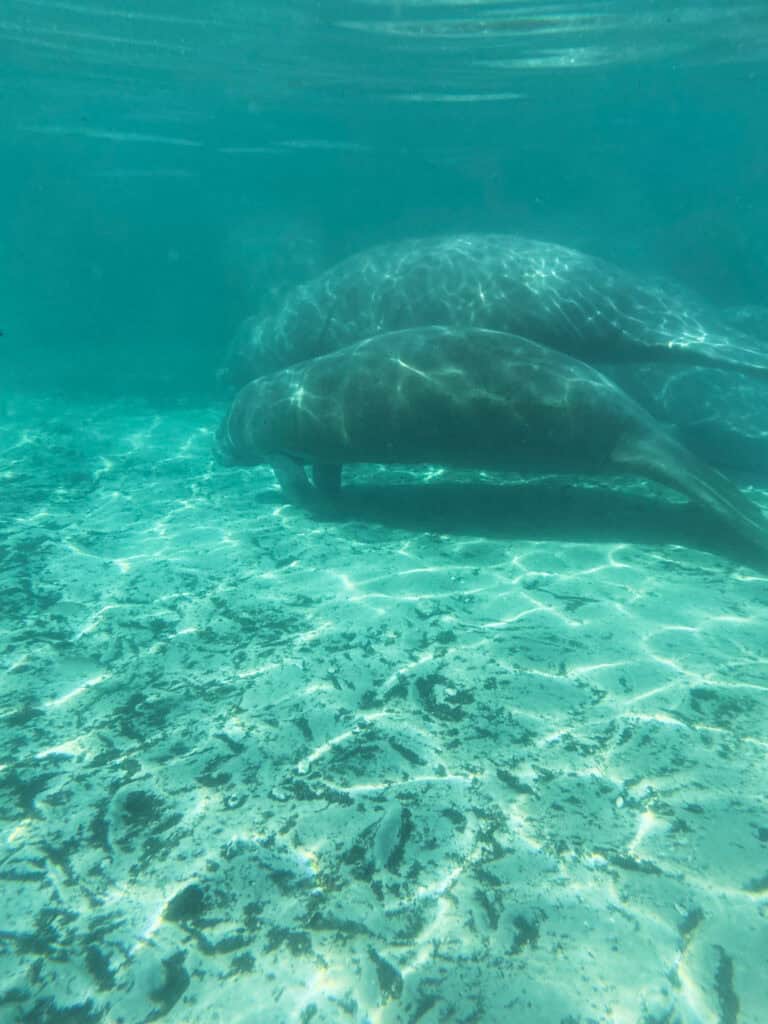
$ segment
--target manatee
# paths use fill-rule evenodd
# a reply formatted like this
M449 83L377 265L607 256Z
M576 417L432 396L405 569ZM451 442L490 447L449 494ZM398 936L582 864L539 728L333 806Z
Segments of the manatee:
M381 334L255 379L239 390L218 432L218 448L225 462L241 464L271 463L289 500L304 502L336 492L344 463L431 464L462 468L589 474L632 474L663 483L704 507L731 531L768 553L768 523L759 508L722 474L706 464L664 429L647 411L598 370L577 359L523 337L480 328L431 326ZM313 466L314 484L307 479L305 465Z
M676 288L654 281L644 282L605 261L553 243L500 234L469 234L391 243L360 252L290 292L280 308L271 316L247 318L233 341L223 374L235 388L254 378L378 334L409 328L434 325L483 328L521 335L592 364L656 363L727 368L768 379L768 345L742 332Z

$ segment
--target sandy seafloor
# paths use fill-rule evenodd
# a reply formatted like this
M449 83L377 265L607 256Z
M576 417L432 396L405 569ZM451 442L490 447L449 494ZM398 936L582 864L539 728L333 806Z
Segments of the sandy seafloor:
M356 475L345 513L327 521L283 503L268 470L216 466L210 449L219 409L19 396L7 399L2 420L2 632L0 942L0 1021L210 1024L517 1022L524 1024L764 1024L768 1011L768 574L745 563L703 516L658 488L555 479L491 481L371 468ZM768 508L768 492L751 491Z

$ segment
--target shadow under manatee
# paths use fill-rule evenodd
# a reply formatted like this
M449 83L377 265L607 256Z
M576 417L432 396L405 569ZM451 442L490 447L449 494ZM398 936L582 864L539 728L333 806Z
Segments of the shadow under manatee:
M678 545L706 551L755 568L768 569L768 559L735 533L731 534L705 510L675 498L667 499L663 491L644 484L623 485L559 476L500 482L474 479L426 482L414 476L404 479L405 473L392 471L393 480L381 471L373 484L368 474L346 482L338 500L314 504L309 510L316 521L324 522L361 521L414 532L422 531L510 540L552 540L576 543L631 543L648 546ZM274 500L273 493L260 495L262 501Z

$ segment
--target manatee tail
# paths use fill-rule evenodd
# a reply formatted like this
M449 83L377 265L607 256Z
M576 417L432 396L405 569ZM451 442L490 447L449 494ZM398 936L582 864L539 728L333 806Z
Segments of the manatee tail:
M736 371L751 377L768 378L768 363L762 353L753 350L740 348L728 355L717 352L709 354L706 350L702 350L706 364L714 369L718 369L730 371ZM701 365L701 359L694 360Z
M640 436L626 436L616 446L612 454L612 461L623 469L656 480L685 495L708 510L733 532L738 533L753 546L768 556L768 521L758 506L749 499L726 477L702 461L676 440L660 431Z
M673 339L667 342L667 352L673 361L688 362L700 366L709 366L716 370L732 370L750 377L768 377L768 348L762 348L760 340L739 332L731 331L726 333L710 334L707 341L701 341L684 338L680 341Z

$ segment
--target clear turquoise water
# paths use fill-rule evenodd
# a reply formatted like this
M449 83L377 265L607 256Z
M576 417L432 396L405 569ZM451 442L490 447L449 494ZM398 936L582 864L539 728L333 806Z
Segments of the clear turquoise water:
M226 343L244 316L276 308L290 288L350 253L382 241L451 231L509 231L574 246L638 273L692 289L765 342L768 200L765 136L768 14L760 4L405 3L270 4L5 0L0 16L0 449L0 667L0 1022L269 1022L609 1024L760 1024L768 1018L768 578L698 514L652 486L565 478L505 479L369 467L353 476L348 515L325 519L284 504L269 471L218 467L210 445L227 398L215 383ZM739 480L766 509L765 478L756 470ZM734 377L734 405L748 406L755 394ZM728 402L728 378L718 377L718 401Z

